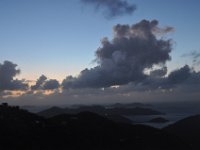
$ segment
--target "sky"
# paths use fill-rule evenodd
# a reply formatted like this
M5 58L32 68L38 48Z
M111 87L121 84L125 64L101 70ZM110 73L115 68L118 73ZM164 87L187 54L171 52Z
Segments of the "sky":
M153 0L149 1L133 0L31 0L1 0L0 3L0 66L10 67L13 71L7 71L10 69L0 69L0 86L2 97L6 97L13 92L25 93L17 99L26 99L28 93L33 93L37 90L41 90L37 94L37 98L43 96L45 90L57 90L56 94L65 93L73 103L71 96L82 96L80 91L90 88L95 93L95 88L107 88L120 85L119 91L124 91L126 85L133 87L122 94L138 91L138 85L142 83L145 87L139 87L140 91L146 91L148 81L148 90L157 89L161 87L165 90L172 89L171 82L168 84L168 76L172 72L183 72L181 75L188 71L194 79L188 82L193 86L193 80L198 80L199 72L200 44L199 39L200 27L200 15L199 10L200 2L197 0L178 0L170 1ZM120 34L123 25L126 25L127 29L122 31L132 44L136 40L140 40L139 33L143 32L143 25L145 30L143 34L147 35L147 26L150 26L149 31L153 37L148 36L149 40L155 38L163 40L160 47L150 45L156 50L155 58L149 59L155 53L148 53L149 49L147 51L127 53L131 56L139 56L133 63L133 57L129 57L124 54L125 52L118 49L112 51L112 56L107 58L109 50L119 47L126 49L145 49L145 47L137 44L123 47L121 42L122 38ZM163 76L155 79L151 79L146 80L146 76L143 72L151 69L156 66L160 68L160 72L168 68L164 75L167 81L163 81ZM130 69L127 73L131 76L120 75L126 71L119 69L119 61L124 63L124 68ZM162 45L170 44L165 54L160 51L165 49ZM105 72L106 69L113 70L114 74ZM106 60L112 58L115 64L112 64ZM178 88L181 93L183 82ZM107 46L106 42L111 44L111 47ZM135 40L131 41L131 39L137 36ZM143 52L147 52L144 58ZM25 100L19 103L27 103ZM156 40L157 44L159 44L159 40ZM38 102L29 102L31 104ZM140 41L145 45L144 41ZM151 74L147 78L152 77ZM116 99L120 99L119 95ZM20 74L17 70L20 69ZM184 86L186 84L184 79ZM200 89L194 88L198 91ZM180 83L176 82L176 85Z

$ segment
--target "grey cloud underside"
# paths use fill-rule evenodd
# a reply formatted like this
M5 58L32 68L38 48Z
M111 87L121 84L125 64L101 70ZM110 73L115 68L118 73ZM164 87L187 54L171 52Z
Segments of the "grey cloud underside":
M96 10L103 10L103 12L106 18L111 18L124 15L131 15L136 9L136 5L128 3L126 0L81 0L82 3L92 5L94 6Z
M26 84L24 80L13 79L20 73L20 70L16 68L17 66L17 65L9 61L4 61L3 64L0 64L0 90L23 90L28 88L28 84Z
M164 77L167 73L167 67L166 66L160 69L153 70L150 72L150 76L155 77L159 77L157 78L162 77Z
M160 73L161 70L158 70L159 73L154 74L150 74L146 79L141 82L137 84L133 83L129 85L129 88L135 91L140 90L142 91L147 90L166 89L166 90L175 89L192 89L192 91L200 91L200 72L196 71L192 68L187 65L186 65L182 67L169 73L169 75L167 76L161 76L165 74ZM160 76L157 75L159 74Z
M38 80L37 80L35 85L31 86L31 89L34 90L51 90L58 89L60 85L58 81L54 79L47 80L47 77L45 75L41 75Z
M90 69L84 69L78 77L69 76L63 81L62 85L64 89L71 88L96 88L107 87L115 85L121 85L126 84L132 82L143 82L147 77L147 75L143 73L145 69L149 69L156 65L164 64L170 59L170 55L169 55L172 50L172 43L170 39L158 38L156 30L160 32L163 30L166 34L166 28L162 29L163 28L158 27L158 21L156 20L151 21L143 20L142 21L131 26L127 25L123 25L117 24L113 29L114 35L111 41L106 38L102 39L102 46L96 50L96 62L99 64L95 67Z

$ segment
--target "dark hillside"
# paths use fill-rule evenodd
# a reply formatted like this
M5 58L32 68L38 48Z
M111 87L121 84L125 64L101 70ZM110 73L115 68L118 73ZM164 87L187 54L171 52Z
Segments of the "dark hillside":
M188 142L194 149L199 149L200 147L200 115L196 115L194 116L188 117L177 122L173 124L168 126L169 127L164 128L164 130L168 131L168 132L180 137L184 140Z
M88 112L83 112L76 114L64 114L60 115L47 119L45 119L36 115L20 109L19 107L12 107L5 104L0 105L0 149L5 150L46 150L64 150L68 149L73 150L79 150L83 149L92 150L131 150L135 149L146 150L161 150L182 149L180 150L188 149L188 145L187 145L176 137L161 130L156 129L151 127L140 125L134 125L114 122L100 115L94 113Z

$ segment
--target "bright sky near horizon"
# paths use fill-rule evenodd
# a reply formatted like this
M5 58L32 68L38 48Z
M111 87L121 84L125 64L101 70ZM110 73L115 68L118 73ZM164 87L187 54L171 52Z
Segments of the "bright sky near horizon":
M200 1L196 0L177 0L169 1L153 0L149 1L133 0L128 0L134 3L137 7L136 11L131 15L111 19L107 19L99 12L95 13L94 8L89 6L85 6L78 0L0 0L0 62L7 60L11 61L17 64L21 70L20 78L24 78L34 80L38 78L41 74L45 74L48 78L54 78L60 81L68 75L76 75L85 68L95 66L92 62L95 58L95 52L97 48L101 46L100 40L104 37L112 38L112 27L117 24L134 24L144 19L150 20L157 19L162 27L167 26L171 26L175 28L175 32L167 34L172 38L174 42L173 50L171 54L172 60L168 65L170 70L192 62L189 59L183 58L182 55L189 52L200 49L199 35L200 31L200 12L199 14Z

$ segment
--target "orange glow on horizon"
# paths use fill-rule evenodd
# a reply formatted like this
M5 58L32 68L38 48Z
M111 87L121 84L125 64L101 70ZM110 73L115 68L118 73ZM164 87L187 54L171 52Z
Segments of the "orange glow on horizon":
M58 72L60 73L56 72L56 73L52 71L53 72L48 72L44 73L46 72L40 74L38 73L23 73L23 72L18 76L15 78L22 80L20 79L24 79L30 82L30 83L33 82L33 83L37 81L36 80L42 75L44 75L49 79L55 79L59 81L61 83L66 77L71 75L74 76L78 76L80 72L80 70L76 70L76 71L69 73L71 74L64 72Z

